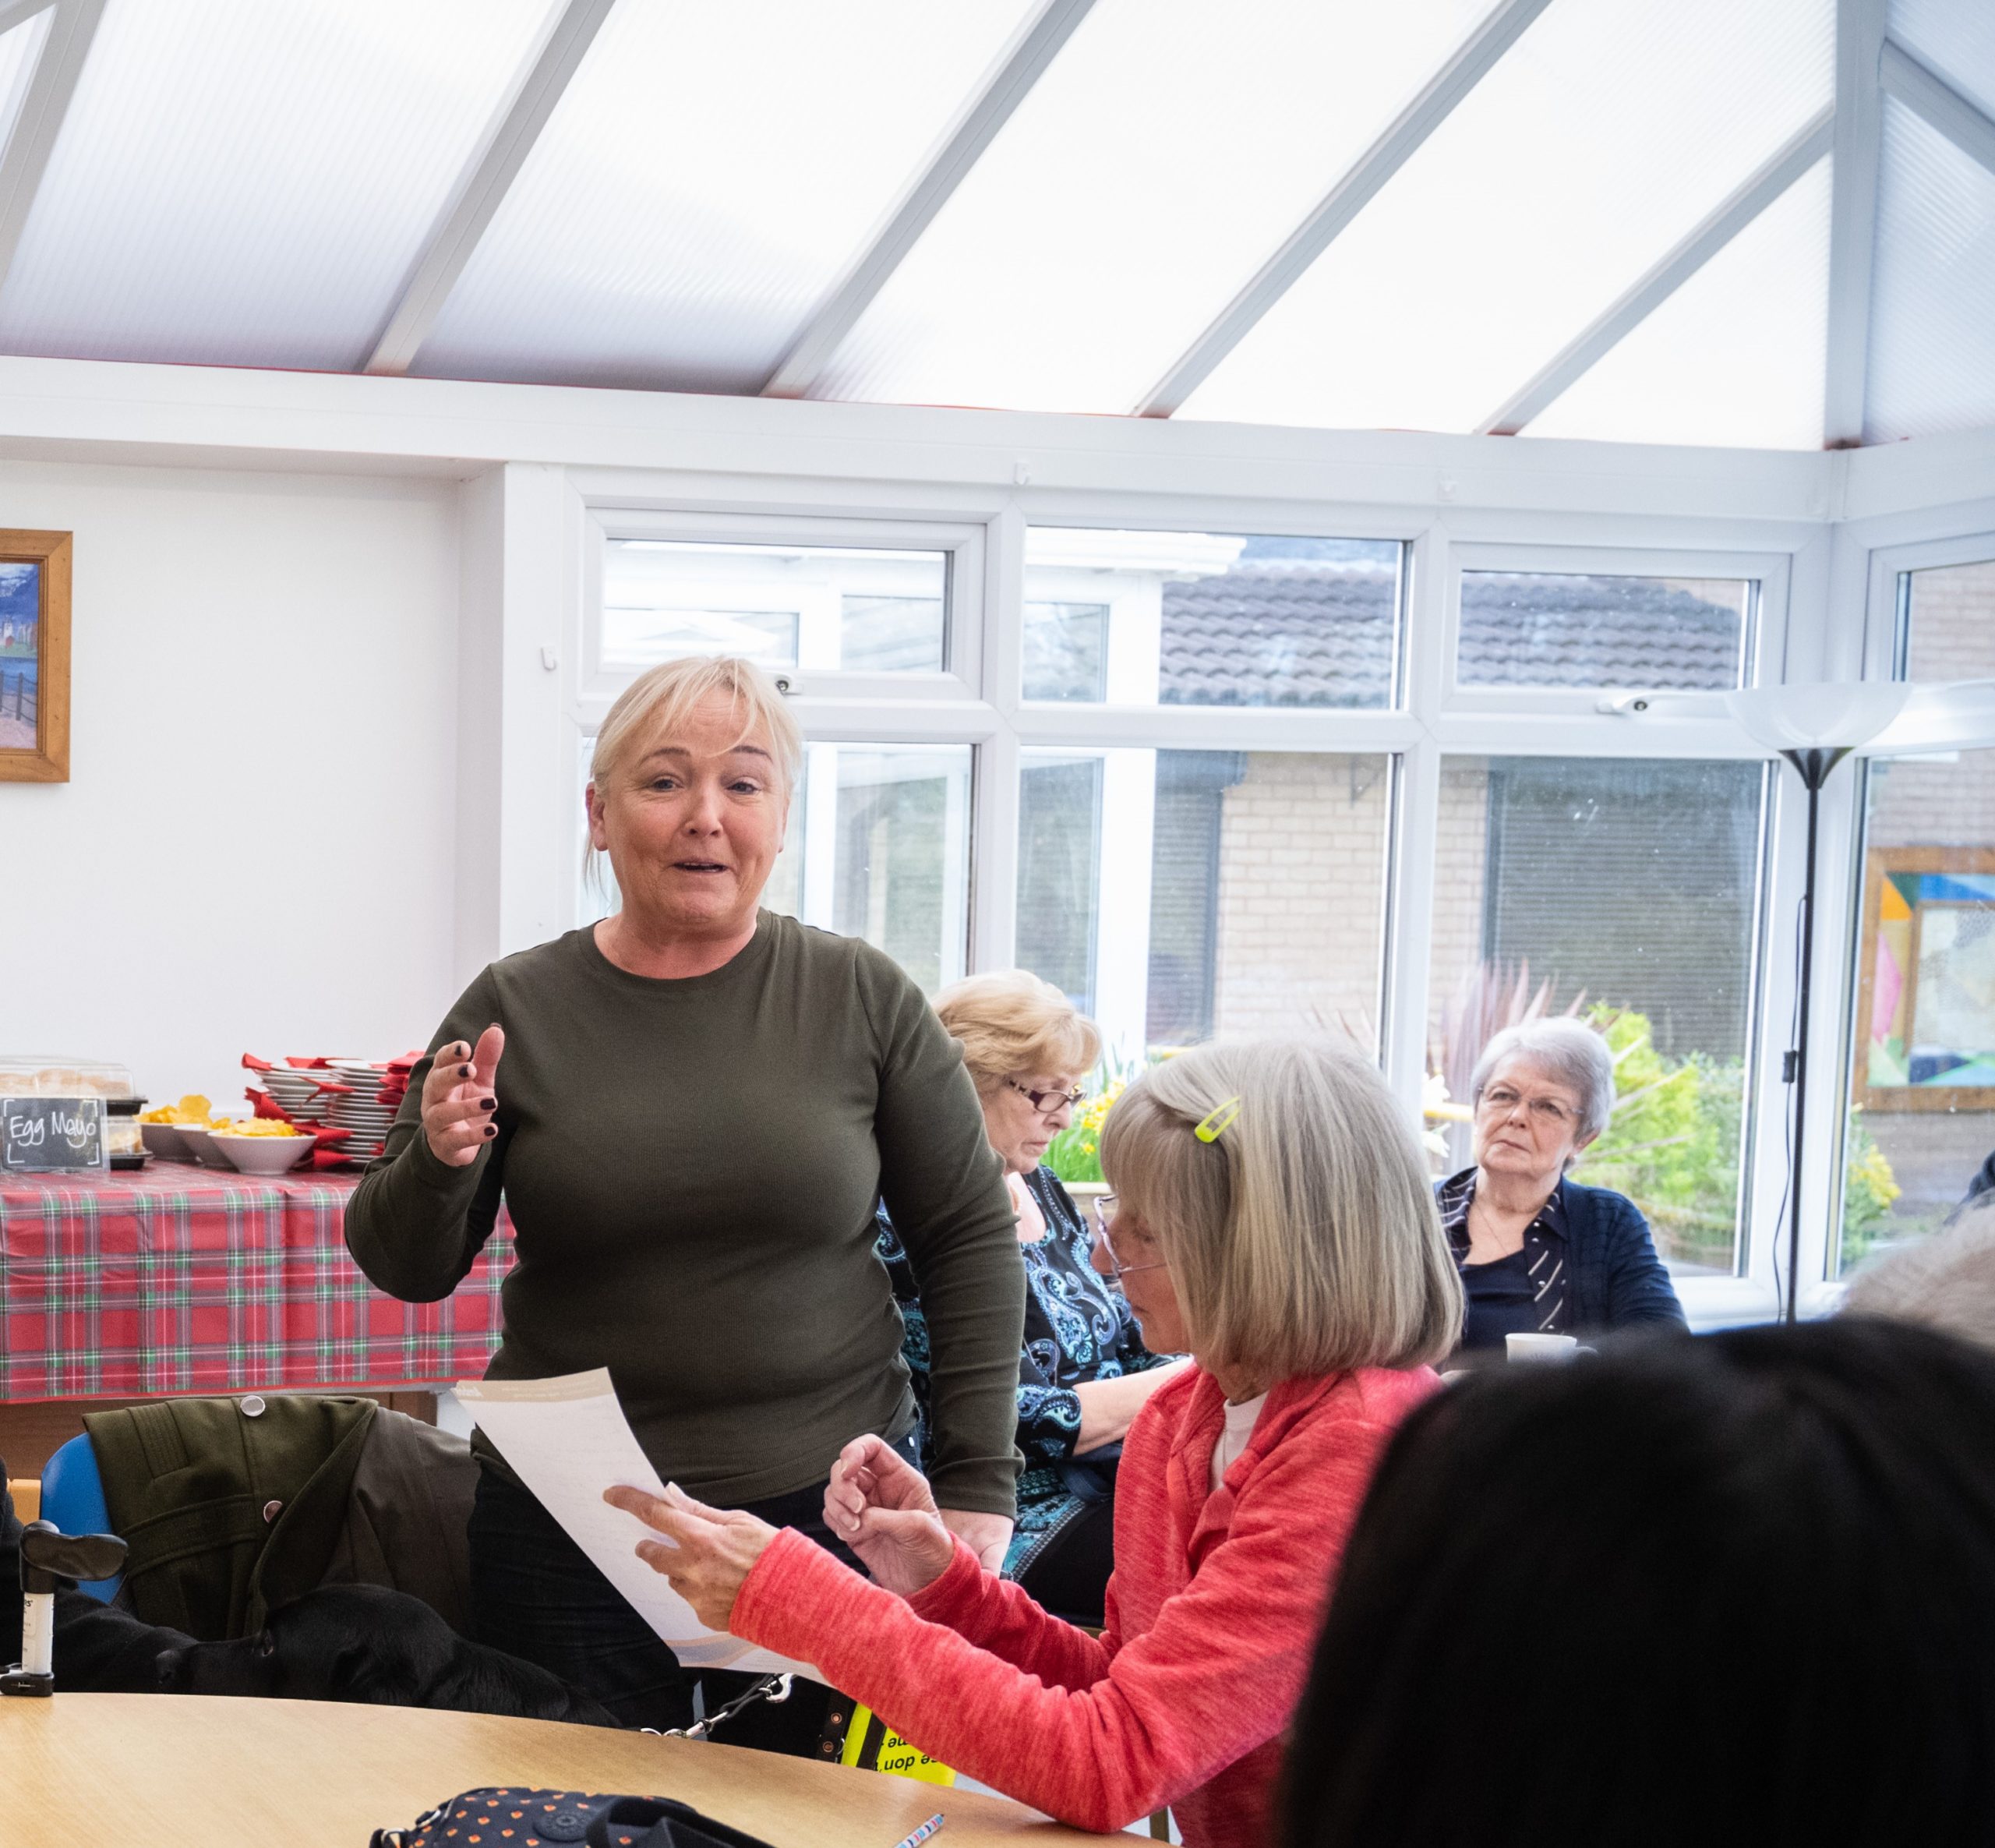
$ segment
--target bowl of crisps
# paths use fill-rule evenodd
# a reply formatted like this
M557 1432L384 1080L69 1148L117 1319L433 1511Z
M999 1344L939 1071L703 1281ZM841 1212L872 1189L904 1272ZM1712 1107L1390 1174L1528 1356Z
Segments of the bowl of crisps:
M206 1140L210 1147L220 1152L240 1171L249 1174L273 1175L287 1172L310 1154L316 1144L315 1137L302 1132L289 1123L270 1118L252 1118L211 1131Z
M189 1131L206 1131L210 1123L212 1107L209 1099L196 1094L181 1097L175 1104L162 1105L142 1113L139 1118L142 1140L147 1150L156 1155L190 1161L200 1158L189 1137Z
M178 1125L189 1153L203 1165L227 1171L233 1166L226 1150L214 1146L213 1134L215 1130L232 1129L235 1125L228 1119L215 1118L206 1125Z

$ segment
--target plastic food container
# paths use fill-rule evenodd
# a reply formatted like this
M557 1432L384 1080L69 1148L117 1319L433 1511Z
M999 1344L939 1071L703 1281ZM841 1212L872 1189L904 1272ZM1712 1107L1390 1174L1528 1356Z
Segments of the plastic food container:
M0 1097L100 1097L107 1100L105 1140L112 1168L141 1168L147 1158L136 1118L146 1101L136 1096L129 1069L115 1062L61 1055L0 1055Z

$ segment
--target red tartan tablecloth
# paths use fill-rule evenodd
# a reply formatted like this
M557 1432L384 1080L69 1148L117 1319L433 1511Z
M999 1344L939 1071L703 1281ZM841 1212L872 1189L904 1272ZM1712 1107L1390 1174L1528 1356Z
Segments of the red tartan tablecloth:
M344 1249L343 1211L359 1177L329 1173L266 1179L182 1164L157 1163L137 1173L8 1176L0 1181L0 1401L239 1391L277 1387L429 1383L481 1375L499 1337L500 1282L511 1261L510 1225L504 1218L471 1272L444 1303L405 1305L370 1286Z

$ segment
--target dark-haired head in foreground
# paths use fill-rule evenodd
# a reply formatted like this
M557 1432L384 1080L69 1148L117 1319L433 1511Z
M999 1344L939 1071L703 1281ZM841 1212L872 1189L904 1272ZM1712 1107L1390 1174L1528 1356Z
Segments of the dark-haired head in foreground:
M1795 1330L1748 1329L1698 1339L1648 1337L1568 1367L1503 1369L1467 1381L1415 1411L1392 1445L1356 1526L1293 1733L1285 1784L1286 1848L1583 1848L1653 1843L1830 1848L1834 1844L1995 1842L1995 1357L1927 1330L1851 1318Z

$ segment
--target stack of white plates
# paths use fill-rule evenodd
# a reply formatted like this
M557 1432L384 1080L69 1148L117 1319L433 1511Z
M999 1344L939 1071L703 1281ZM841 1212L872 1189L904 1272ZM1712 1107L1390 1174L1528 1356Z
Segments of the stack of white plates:
M281 1108L295 1122L302 1123L323 1122L327 1095L317 1089L321 1080L330 1075L323 1071L287 1066L275 1066L260 1074L263 1087Z
M390 1076L385 1064L354 1060L333 1060L323 1077L348 1089L319 1094L327 1101L323 1120L329 1125L352 1131L341 1151L355 1161L369 1161L378 1155L400 1104L401 1080ZM391 1087L390 1097L383 1097L383 1087Z

